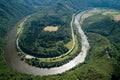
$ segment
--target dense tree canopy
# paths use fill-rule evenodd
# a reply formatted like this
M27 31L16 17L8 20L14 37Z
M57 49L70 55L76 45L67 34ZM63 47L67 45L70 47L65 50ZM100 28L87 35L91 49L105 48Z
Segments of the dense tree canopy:
M119 49L120 48L119 41L119 31L120 33L118 26L113 30L115 31L110 32L113 35L107 37L114 45L114 50L115 48L117 52L114 51L114 53L111 53L113 57L113 55L115 52L114 58L110 59L106 58L105 53L104 51L100 53L100 52L95 53L95 48L99 48L99 46L95 46L95 44L99 44L100 42L104 42L106 43L105 39L101 39L97 41L93 41L100 38L95 36L96 35L98 36L98 34L96 34L91 36L89 35L90 40L89 40L92 45L91 44L92 49L89 51L91 51L88 55L86 62L85 61L84 65L81 65L72 70L62 74L51 76L42 76L44 77L38 76L33 76L19 73L10 68L9 67L6 63L4 55L4 47L6 42L8 31L15 25L17 21L28 13L34 10L38 11L39 7L38 8L37 10L36 8L36 4L41 7L42 8L44 8L46 6L46 1L48 2L48 0L46 0L42 0L43 3L42 4L38 3L40 0L18 0L0 0L0 80L10 80L8 79L15 80L69 80L75 80L79 79L80 80L118 80L120 79L119 74L120 67L116 66L116 62L115 64L114 61L111 61L116 57L119 64L120 66L120 56L116 56L119 54L115 54L120 52ZM120 9L120 0L94 0L96 1L90 0L49 0L50 1L52 1L52 4L51 3L47 3L52 6L51 8L52 9L54 9L56 4L54 6L54 3L57 3L53 1L61 1L58 3L61 3L64 7L62 8L68 8L72 10L73 11L78 11L78 10L82 11L87 8L87 9L93 7L107 7L111 8ZM113 21L112 22L112 23L116 23L115 24L115 25L120 24L118 21L117 23ZM60 6L57 10L59 14L59 8L62 9L61 8ZM50 8L48 8L45 12L46 12L51 9ZM32 8L30 9L31 6L34 6L35 8ZM34 2L31 5L30 1ZM101 34L101 32L100 31L97 33ZM65 10L63 10L69 12L71 11ZM107 29L106 31L109 33L109 31ZM111 22L110 20L107 22ZM103 23L105 22L101 22L99 23ZM101 35L105 36L107 35L103 35L103 34ZM96 19L98 18L96 17L95 17ZM93 31L92 28L91 30ZM69 17L71 17L70 15ZM98 22L97 24L99 24ZM94 50L92 50L93 48ZM36 1L38 2L35 2ZM18 3L19 2L21 3ZM94 46L96 47L93 47Z
M25 23L23 32L21 36L20 37L19 43L21 48L25 53L30 54L37 57L50 57L61 56L59 55L64 54L69 50L63 45L65 44L71 40L72 39L71 36L71 28L69 24L71 24L67 21L63 20L64 16L58 16L58 14L55 16L56 15L52 16L46 16L40 17L36 19L36 18L31 21L29 21L26 23ZM47 26L57 26L59 30L51 32L47 31L44 31L44 28ZM37 15L40 13L36 14Z

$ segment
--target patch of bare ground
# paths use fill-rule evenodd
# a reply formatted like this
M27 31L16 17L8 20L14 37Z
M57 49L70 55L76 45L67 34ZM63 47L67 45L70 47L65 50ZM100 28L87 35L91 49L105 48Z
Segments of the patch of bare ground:
M44 31L49 31L50 32L57 31L58 30L58 26L48 26L44 28Z

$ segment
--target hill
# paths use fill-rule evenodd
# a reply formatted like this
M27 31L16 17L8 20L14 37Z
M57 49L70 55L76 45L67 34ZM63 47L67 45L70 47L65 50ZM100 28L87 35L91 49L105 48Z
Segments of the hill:
M10 80L8 79L17 80L60 80L75 80L79 79L88 80L119 80L119 70L120 70L119 66L120 58L118 54L116 54L110 49L111 53L112 54L105 54L106 52L103 51L99 52L97 49L98 46L100 49L102 48L97 45L99 44L103 49L105 44L106 45L107 45L114 49L118 53L119 53L119 38L118 40L119 34L115 34L119 32L119 26L120 22L116 22L108 19L104 20L104 21L108 23L104 23L103 21L97 22L91 25L85 25L88 26L92 26L94 27L83 29L88 31L89 32L94 32L96 33L91 34L92 33L88 34L90 41L91 39L91 44L92 44L96 45L91 47L95 48L97 52L95 54L93 50L92 49L88 58L87 57L87 62L83 63L84 65L77 66L77 67L65 73L57 75L49 76L42 76L44 77L38 76L33 76L17 72L10 68L8 64L6 63L4 55L4 49L7 38L8 33L18 21L27 15L39 10L39 8L42 9L44 8L43 12L46 12L47 14L47 10L52 9L54 8L57 12L58 11L60 7L61 9L60 5L67 7L71 11L67 11L71 14L72 14L77 11L82 11L85 9L91 8L94 7L99 7L114 8L120 10L120 0L94 0L96 1L90 0L0 0L0 80ZM104 30L104 25L98 25L99 24L103 24L108 25L109 22L115 23L116 27L112 32L107 30L107 26L105 30L106 33L102 33L102 30ZM92 25L96 25L96 24L101 27L101 29L96 32L97 28L95 26ZM106 55L108 58L108 56L113 57L110 59L106 58ZM92 42L92 41L96 40L96 43ZM113 44L112 47L110 41ZM110 33L112 35L107 35ZM105 53L103 54L100 52ZM109 26L111 26L110 23ZM98 43L102 42L101 43L101 44ZM107 49L106 47L105 51ZM97 35L95 34L98 33Z
M18 3L25 4L23 5L31 6L37 8L43 8L47 6L48 7L49 7L58 3L60 3L68 7L74 11L80 10L81 9L82 10L86 8L97 7L105 7L109 8L107 7L111 8L115 8L120 9L119 7L120 5L120 1L118 0L112 1L114 0L94 0L96 1L90 0L41 0L43 1L39 0L12 0Z

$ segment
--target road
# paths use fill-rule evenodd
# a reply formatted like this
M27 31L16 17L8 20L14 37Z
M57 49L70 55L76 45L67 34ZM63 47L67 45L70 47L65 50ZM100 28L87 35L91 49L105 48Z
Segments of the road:
M20 52L24 54L25 54L25 58L33 59L32 58L45 59L46 60L47 59L51 59L51 60L63 57L67 55L71 52L73 52L71 51L75 48L76 42L75 41L75 37L73 27L73 23L75 15L72 16L71 25L71 32L73 43L73 44L70 50L64 54L61 55L56 57L48 58L41 58L33 56L28 54L23 51L22 50L19 45L18 39L19 40L21 34L22 34L24 27L23 27L18 35L17 39L16 40L16 44L17 48L19 51ZM23 21L25 23L27 19L28 19L32 16L30 16L26 17Z
M10 33L9 32L7 44L6 46L5 53L6 60L8 64L9 65L15 70L19 72L28 74L39 75L43 76L44 75L48 75L59 74L69 70L73 68L77 65L84 62L87 55L87 53L90 47L86 36L82 29L81 28L80 23L79 25L79 21L81 18L82 14L84 14L84 12L80 13L79 12L76 16L75 14L75 20L73 17L74 21L73 21L77 28L82 40L81 41L82 47L81 51L82 50L79 55L74 58L74 59L67 63L59 67L47 68L39 68L31 66L27 64L23 61L22 62L17 54L16 47L15 49L16 34L17 28L16 25Z

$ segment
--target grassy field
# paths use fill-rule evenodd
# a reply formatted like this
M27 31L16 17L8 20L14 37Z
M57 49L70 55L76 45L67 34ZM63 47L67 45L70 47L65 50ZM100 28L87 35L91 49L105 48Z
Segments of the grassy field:
M107 15L112 17L112 19L116 20L114 21L119 21L120 19L120 11L110 10L111 11L106 11L102 14L105 15Z
M70 50L73 45L73 40L71 40L66 44L64 45Z
M18 27L17 34L18 35L21 31L23 29L24 21L22 21L19 25Z
M82 17L80 23L81 25L83 21L87 18L93 15L92 13L85 13Z
M80 24L82 24L85 19L95 14L97 14L101 13L101 11L96 9L92 9L94 10L91 10L85 13L84 14L81 19Z
M101 9L96 10L98 9L94 9L92 10L87 12L82 16L80 24L81 23L82 24L85 19L94 15L101 14L107 16L108 16L112 19L116 21L119 21L120 19L120 11L115 10L111 10L113 9L107 11L104 9L99 10ZM97 19L99 20L100 19L96 18ZM97 21L98 20L96 20L96 21Z

